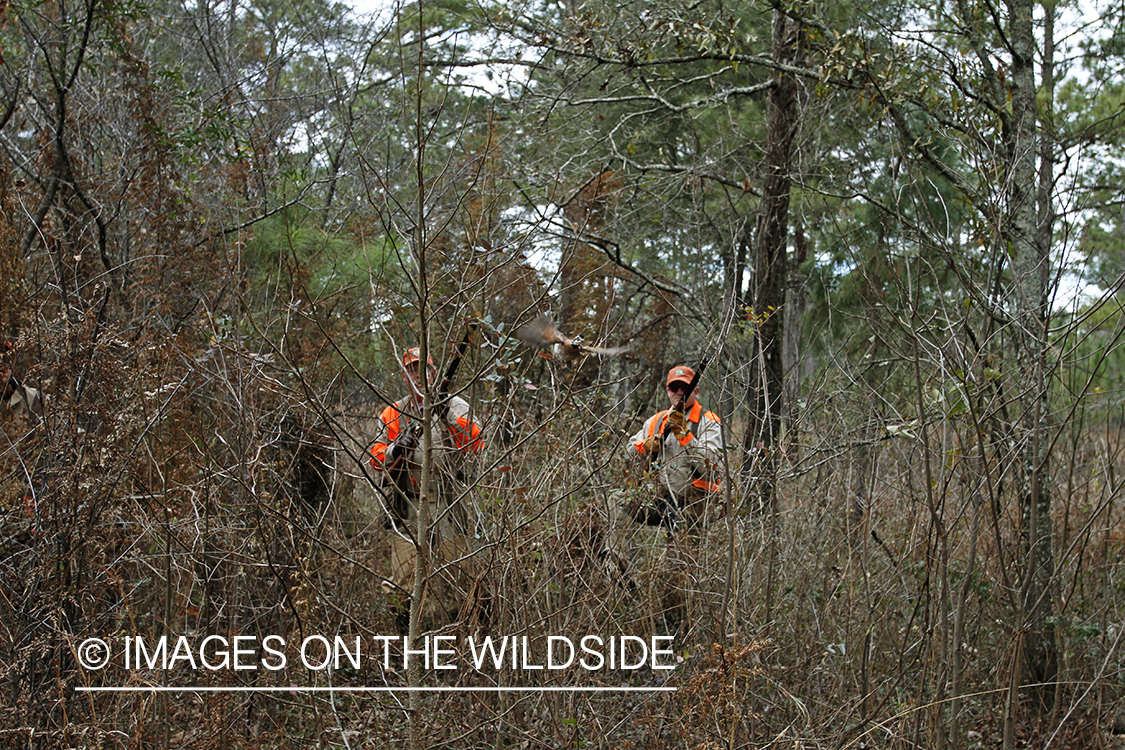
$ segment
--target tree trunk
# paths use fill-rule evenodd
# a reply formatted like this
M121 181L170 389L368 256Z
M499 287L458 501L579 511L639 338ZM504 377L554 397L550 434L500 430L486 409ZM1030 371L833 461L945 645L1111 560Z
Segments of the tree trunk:
M776 73L774 84L770 91L767 121L766 161L752 272L746 297L752 309L750 323L757 328L752 351L748 400L751 411L744 442L748 457L747 467L752 507L755 512L768 513L775 504L776 451L781 425L784 388L783 343L783 310L787 288L788 262L787 254L788 222L791 182L792 147L798 130L799 116L796 79L791 73ZM774 10L772 59L791 66L799 53L801 32L797 24L781 12Z
M1040 227L1039 186L1036 167L1037 147L1037 93L1034 74L1035 42L1032 20L1034 8L1032 0L1010 1L1012 52L1012 117L1007 141L1013 173L1009 190L1012 265L1014 288L1015 336L1018 343L1018 370L1024 382L1019 429L1023 467L1020 494L1024 563L1023 599L1023 684L1042 686L1034 691L1044 701L1056 676L1056 642L1050 623L1052 604L1049 588L1053 572L1048 410L1049 375L1046 362L1049 303L1050 226Z

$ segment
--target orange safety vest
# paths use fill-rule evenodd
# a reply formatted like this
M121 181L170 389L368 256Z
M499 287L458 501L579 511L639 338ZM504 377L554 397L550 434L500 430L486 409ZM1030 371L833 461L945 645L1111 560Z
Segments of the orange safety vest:
M648 422L647 438L651 438L663 433L672 409L656 413ZM711 411L703 411L701 404L697 401L692 407L687 416L688 423L698 427L702 417L706 416L710 421L719 422L719 417ZM719 492L721 488L720 484L709 482L703 477L695 477L692 482L693 486L709 492ZM687 431L679 437L680 446L686 447L694 438L693 432Z
M386 451L408 425L410 418L399 411L394 404L385 408L380 416L387 429L387 440L375 442L370 451L372 455L371 466L380 470L385 462ZM458 417L455 425L447 425L447 429L452 438L457 449L466 452L478 452L483 448L483 442L480 438L481 428L466 416Z

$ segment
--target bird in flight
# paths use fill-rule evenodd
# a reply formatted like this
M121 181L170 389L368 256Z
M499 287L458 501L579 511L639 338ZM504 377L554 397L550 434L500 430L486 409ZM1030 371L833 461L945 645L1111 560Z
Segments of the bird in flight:
M565 359L573 359L583 354L591 354L601 356L614 356L629 351L629 346L607 348L585 344L580 336L570 337L562 333L552 319L546 314L541 314L531 321L515 330L514 335L522 341L536 348L553 347L557 355Z

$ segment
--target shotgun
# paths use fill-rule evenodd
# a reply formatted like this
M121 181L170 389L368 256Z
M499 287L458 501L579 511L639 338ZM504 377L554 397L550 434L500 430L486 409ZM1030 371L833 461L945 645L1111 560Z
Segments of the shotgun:
M449 390L454 377L471 341L471 335L477 327L477 323L468 323L466 329L465 334L448 365L442 380L437 389L434 407L437 411L439 417L444 421L448 412Z

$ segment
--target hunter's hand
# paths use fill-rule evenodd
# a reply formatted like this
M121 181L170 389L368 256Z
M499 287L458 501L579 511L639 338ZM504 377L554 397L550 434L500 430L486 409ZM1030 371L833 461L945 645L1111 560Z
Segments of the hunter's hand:
M642 446L643 454L651 455L659 452L661 445L661 437L653 436L645 439Z
M687 415L682 411L676 410L672 410L669 414L667 421L667 429L678 437L686 430L687 424Z
M392 463L404 457L408 457L415 449L418 443L417 437L412 432L408 431L395 440L388 449L386 455L386 463Z

